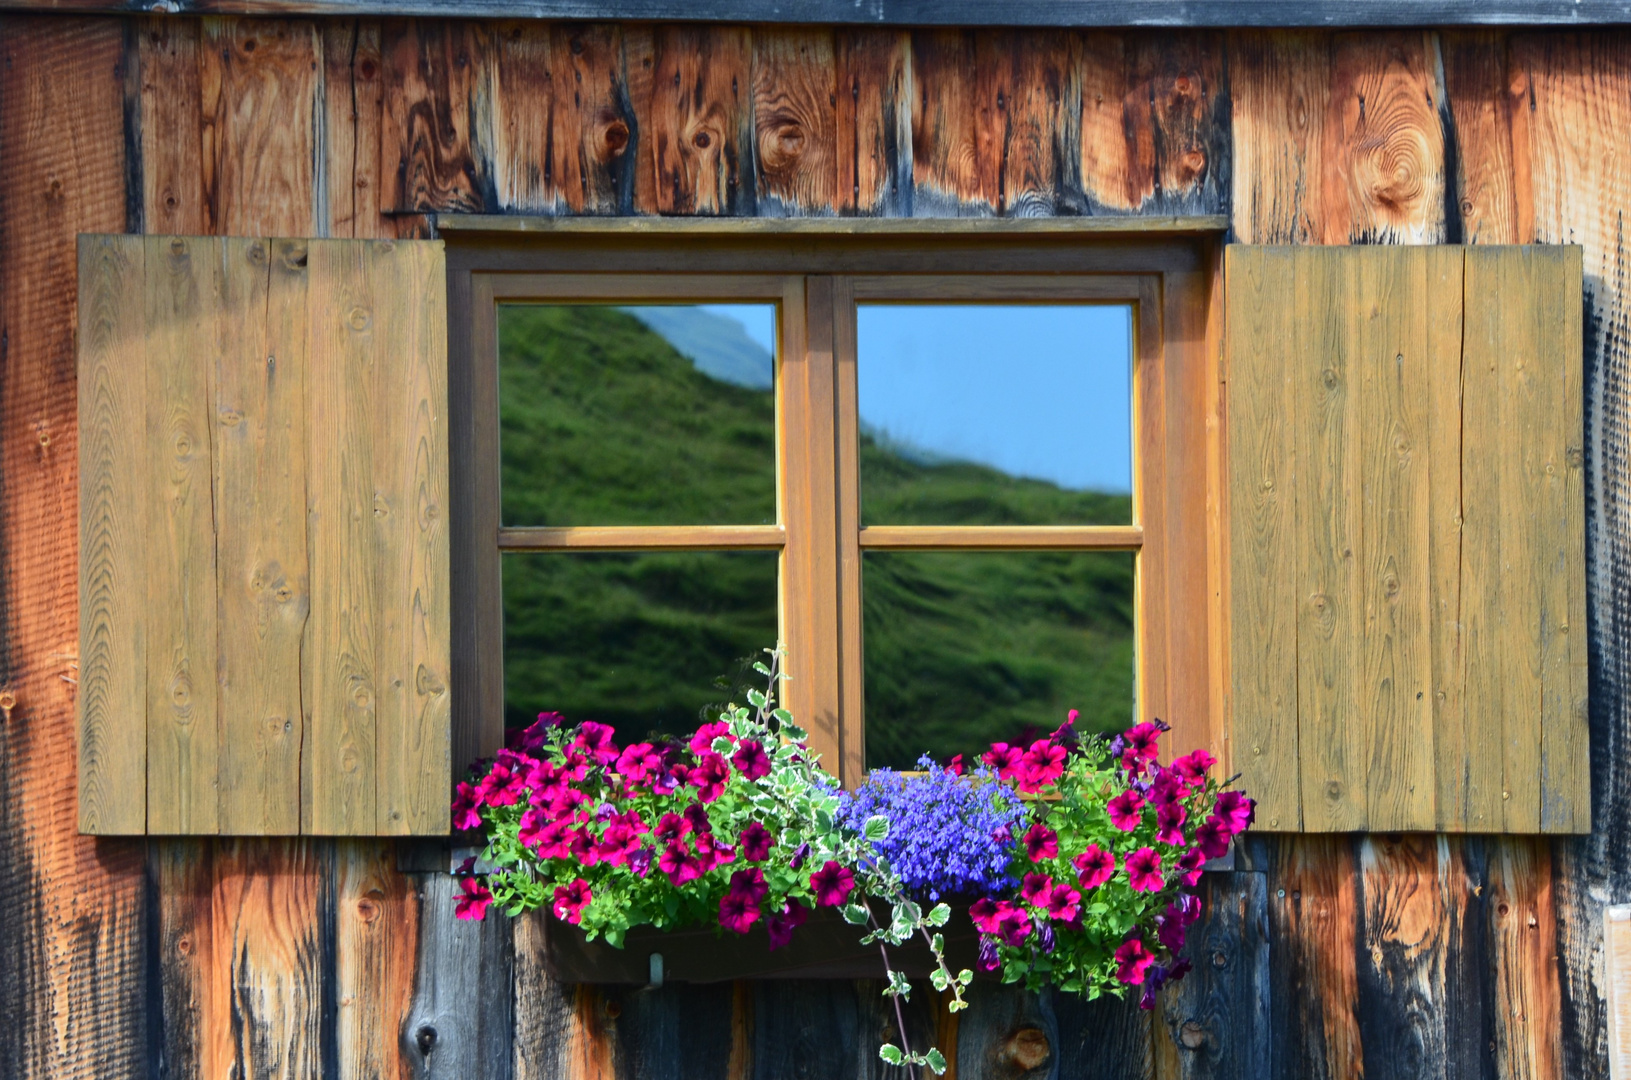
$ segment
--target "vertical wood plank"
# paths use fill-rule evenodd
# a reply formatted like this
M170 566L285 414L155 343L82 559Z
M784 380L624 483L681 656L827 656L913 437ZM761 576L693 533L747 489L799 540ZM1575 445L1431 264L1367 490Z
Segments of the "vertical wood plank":
M355 308L347 318L351 331L363 333L372 356L373 396L378 404L370 437L373 442L372 549L347 555L371 560L376 576L372 592L378 606L374 672L378 702L374 771L378 821L363 830L392 835L446 834L451 822L446 778L450 775L449 600L450 559L447 520L448 454L446 284L440 243L372 244L363 255L374 263L371 294L346 298L368 307L366 328L358 328ZM321 244L322 270L333 271L336 245Z
M1272 830L1302 827L1301 790L1296 770L1285 767L1298 759L1297 614L1301 606L1296 572L1285 565L1285 553L1295 544L1297 497L1296 446L1300 398L1294 391L1292 359L1297 308L1281 302L1292 279L1293 255L1285 249L1235 247L1226 250L1229 397L1230 691L1231 711L1230 768L1242 774L1242 786L1257 799L1261 823Z
M996 192L985 188L985 179L1000 176L1001 143L982 145L978 124L977 37L972 31L935 29L913 31L911 40L912 108L911 120L913 185L912 212L915 216L989 216L995 212ZM999 155L994 167L988 159L992 153Z
M516 1050L511 1043L518 1033L512 987L513 954L510 920L494 914L479 922L457 921L452 914L456 881L447 873L414 876L419 890L420 916L412 1001L400 1027L409 1074L427 1080L458 1080L475 1077L509 1080ZM609 1073L586 1071L574 1065L559 1073L543 1074L612 1079Z
M1223 65L1224 39L1215 32L1189 31L1182 33L1138 33L1129 42L1129 91L1124 110L1129 143L1127 179L1130 203L1144 213L1222 213L1228 204L1230 168L1230 103Z
M656 181L656 210L665 214L755 215L756 209L751 90L751 41L746 28L686 26L659 26L654 33L654 60L651 117L651 143Z
M913 163L912 115L914 106L911 35L902 31L867 28L838 28L835 32L835 58L838 98L836 128L838 198L843 212L863 215L911 216Z
M1500 244L1519 242L1512 138L1511 103L1507 81L1505 30L1441 30L1440 36L1444 89L1453 119L1452 142L1446 142L1446 180L1455 185L1450 201L1457 203L1461 242ZM1450 151L1453 145L1456 170L1450 171Z
M1092 213L1123 213L1137 208L1138 200L1131 194L1129 178L1132 167L1133 141L1126 111L1130 94L1128 44L1124 35L1117 32L1093 31L1082 34L1080 129L1080 177L1087 210Z
M752 102L758 215L769 217L820 215L834 213L840 204L838 181L837 78L833 31L826 28L763 27L755 30L752 43Z
M144 495L148 506L150 544L144 561L149 813L148 828L153 833L210 833L218 830L218 655L217 534L215 418L216 372L210 359L219 346L217 318L221 272L213 245L154 237L144 241L146 271L142 288L146 309L146 442Z
M1092 1077L1107 1080L1150 1080L1155 1076L1151 1037L1151 1013L1140 1009L1135 998L1118 999L1106 996L1089 1003L1079 996L1054 991L1052 1005L1058 1027L1057 1060L1059 1077Z
M556 148L557 127L564 143L579 132L557 125L556 76L551 26L541 23L512 22L492 26L486 54L474 61L491 65L491 142L484 156L490 161L496 205L490 209L535 214L557 214L562 194L556 185L561 162L567 155Z
M1081 38L1074 33L1050 31L986 31L977 38L978 100L982 139L994 143L994 151L980 154L980 165L994 168L994 174L982 179L982 186L994 192L998 214L1018 217L1049 216L1058 212L1080 212L1083 208L1080 186Z
M1489 1023L1493 1032L1498 1075L1505 1080L1535 1080L1564 1075L1560 1065L1561 1020L1555 910L1553 905L1551 841L1525 837L1504 837L1489 840L1486 934L1492 986Z
M310 610L305 500L308 357L302 328L308 311L303 245L257 240L226 240L207 246L216 261L218 302L208 344L216 357L215 482L219 608L219 686L221 738L219 768L221 832L228 834L274 835L300 832L301 754L306 732L303 713L301 648Z
M960 1014L954 1058L949 1048L942 1048L956 1063L958 1077L998 1080L1042 1080L1055 1074L1055 1048L1059 1041L1058 1021L1053 1011L1054 995L1029 993L1020 987L977 982L964 992L970 1009ZM860 1047L862 1054L893 1033L893 1022ZM908 1031L916 1019L908 1011Z
M1329 106L1324 115L1322 193L1324 224L1320 236L1323 243L1437 243L1446 242L1444 133L1440 113L1445 98L1435 36L1427 31L1344 33L1333 38Z
M136 591L145 592L148 520L145 492L149 441L146 434L146 340L143 304L145 255L141 241L106 235L79 240L80 289L79 310L80 373L78 382L81 453L79 611L78 820L82 833L141 834L146 828L148 666L146 625Z
M165 235L198 235L207 231L202 187L203 173L201 158L202 130L199 46L200 22L159 17L144 20L139 28L141 83L141 173L143 184L143 225L147 233Z
M1204 918L1191 929L1187 952L1195 966L1193 973L1160 995L1160 1021L1168 1028L1178 1055L1179 1075L1186 1078L1235 1078L1253 1080L1270 1075L1274 1034L1270 1026L1271 979L1267 884L1262 872L1240 872L1210 876L1202 891Z
M1366 837L1358 841L1361 897L1358 954L1359 1026L1365 1049L1364 1061L1366 1077L1405 1078L1446 1075L1448 1062L1445 1040L1445 957L1448 933L1455 916L1450 906L1459 901L1439 888L1437 849L1434 838L1417 835L1408 837Z
M314 244L305 255L312 263L310 278L318 283L308 294L309 371L307 409L307 538L312 605L303 648L302 686L307 728L301 756L302 831L315 834L371 833L376 823L377 718L381 698L376 655L381 607L373 557L376 460L373 433L385 404L378 399L378 355L373 347L377 272L366 246Z
M380 172L386 188L380 205L389 211L495 212L499 204L492 182L492 168L484 152L491 147L491 58L483 32L472 24L426 20L385 23L382 33L382 53L385 72Z
M155 1053L171 1075L181 1080L193 1080L210 1074L213 1036L212 1021L225 1018L225 1004L214 999L218 969L226 967L227 959L216 954L213 946L214 838L157 838L148 844L149 874L156 893L156 939L150 942L159 976Z
M640 141L642 126L638 112L650 106L650 55L630 57L625 47L631 29L614 24L557 24L552 31L552 112L555 126L551 136L555 147L553 183L570 212L577 214L633 214L637 173L642 159ZM645 76L644 98L635 98L633 73L639 68ZM633 37L649 39L649 31Z
M1422 828L1433 823L1435 790L1431 702L1426 699L1431 680L1429 443L1425 405L1431 383L1429 371L1439 358L1431 354L1427 329L1426 260L1423 251L1382 247L1355 261L1339 293L1350 307L1345 344L1350 351L1349 385L1355 393L1351 413L1358 471L1341 495L1358 498L1357 575L1360 591L1353 597L1360 647L1350 728L1360 739L1351 741L1349 786L1365 783L1363 820L1368 828L1379 830Z
M394 234L394 226L381 216L380 148L383 112L383 83L380 24L372 19L346 22L325 22L322 26L322 47L324 66L324 173L327 183L327 219L317 222L320 235L363 238Z
M331 872L335 911L335 949L331 998L338 1010L334 1022L339 1076L345 1080L401 1075L404 1070L401 1049L403 1019L407 1014L416 960L413 949L417 939L419 904L410 880L395 870L396 853L392 843L368 841L334 841Z
M513 921L514 965L513 1074L516 1080L553 1080L557 1077L572 1075L567 1051L573 1036L574 1013L572 1003L573 988L559 983L548 975L546 963L546 912L535 911Z
M314 23L292 20L208 18L203 21L199 55L203 117L201 153L207 232L231 236L310 235L318 218L317 164L322 150L318 138L321 42Z
M1325 172L1322 131L1331 86L1329 37L1304 31L1236 31L1228 36L1233 139L1232 228L1240 242L1259 244L1305 243L1318 240L1323 234L1325 216L1323 202Z
M734 984L728 982L702 985L669 984L660 989L640 988L608 988L603 1007L617 1020L617 1075L632 1080L734 1080L730 1074L732 1062Z

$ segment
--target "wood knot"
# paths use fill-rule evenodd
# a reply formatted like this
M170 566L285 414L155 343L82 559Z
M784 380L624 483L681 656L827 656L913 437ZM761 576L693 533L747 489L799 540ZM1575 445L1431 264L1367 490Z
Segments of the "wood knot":
M257 46L257 42L253 37L243 41L242 48L244 52L249 53L256 51Z
M1343 784L1338 780L1333 779L1327 782L1325 786L1326 795L1329 800L1336 801L1341 799L1343 792Z
M438 1038L438 1034L435 1028L429 1025L423 1025L416 1030L414 1037L415 1043L422 1057L428 1057L434 1048Z
M358 72L361 77L366 80L370 80L374 78L377 72L377 67L372 59L364 59L358 65Z
M3 713L6 720L9 721L11 712L15 707L17 703L17 699L15 693L10 688L0 690L0 713Z
M620 1017L622 1011L620 1002L614 999L609 999L604 1004L603 1010L607 1017L614 1020Z
M700 131L695 134L692 140L693 144L697 149L706 150L711 144L712 140L710 134L706 131Z
M380 910L379 904L371 898L365 897L358 900L356 904L356 912L359 919L365 923L371 923L378 918Z
M447 686L428 668L422 664L417 668L416 677L416 690L421 695L439 695L445 692Z
M190 956L193 951L193 945L192 940L189 935L182 935L177 939L176 948L178 953L183 956Z
M1046 1064L1051 1059L1051 1047L1046 1035L1042 1030L1032 1027L1018 1030L1005 1041L1000 1055L1001 1059L1023 1071L1035 1070Z
M619 119L608 123L602 132L602 142L606 156L616 156L622 154L628 145L630 134L628 126L623 120Z
M1205 1028L1198 1022L1191 1020L1182 1024L1179 1030L1179 1041L1186 1049L1197 1050L1205 1046L1208 1040Z

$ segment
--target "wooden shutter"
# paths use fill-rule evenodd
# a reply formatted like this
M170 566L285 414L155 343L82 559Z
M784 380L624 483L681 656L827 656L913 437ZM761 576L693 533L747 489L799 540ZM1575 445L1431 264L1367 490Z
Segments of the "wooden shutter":
M82 236L79 249L80 612L79 815L81 831L102 834L432 834L448 832L449 666L445 276L441 242Z
M1571 833L1589 831L1582 443L1582 263L1578 247L1231 247L1226 254L1230 753L1247 789L1260 799L1258 827L1283 831L1413 830Z

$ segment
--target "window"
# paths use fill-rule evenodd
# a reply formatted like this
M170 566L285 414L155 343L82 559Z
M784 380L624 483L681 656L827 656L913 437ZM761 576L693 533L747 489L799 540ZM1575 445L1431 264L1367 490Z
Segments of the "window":
M675 235L644 243L579 226L503 248L472 233L450 239L455 394L470 394L472 423L455 434L454 473L470 480L455 528L455 595L468 597L469 682L455 734L491 751L501 732L549 709L613 723L624 737L686 730L742 676L755 649L779 639L788 647L786 699L833 770L853 784L869 766L909 767L919 752L972 755L990 741L1037 738L1078 707L1088 728L1120 728L1142 715L1176 719L1197 745L1211 726L1205 484L1208 430L1204 340L1169 340L1171 311L1189 309L1184 329L1205 327L1207 303L1201 247L1167 238L1112 250L1091 238L982 248L972 260L919 233L912 244L836 236L804 254L745 237L686 248ZM1174 509L1194 533L1173 550ZM1173 628L1174 607L1194 632Z

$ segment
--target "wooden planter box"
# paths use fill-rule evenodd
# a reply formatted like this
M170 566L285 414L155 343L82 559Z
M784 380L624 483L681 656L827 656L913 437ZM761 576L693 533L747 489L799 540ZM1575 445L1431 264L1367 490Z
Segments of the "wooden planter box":
M646 985L651 981L651 954L661 954L664 982L710 983L743 979L837 979L884 978L884 968L878 945L860 946L865 929L847 924L834 909L820 909L794 934L791 943L772 953L762 923L743 936L714 927L693 927L666 931L644 926L629 932L623 949L614 948L602 940L586 942L580 930L551 916L546 916L545 944L547 965L554 978L571 983ZM957 908L944 929L947 962L952 970L977 969L978 935L964 908ZM933 964L929 948L920 938L911 944L889 948L891 966L915 978L927 977Z

